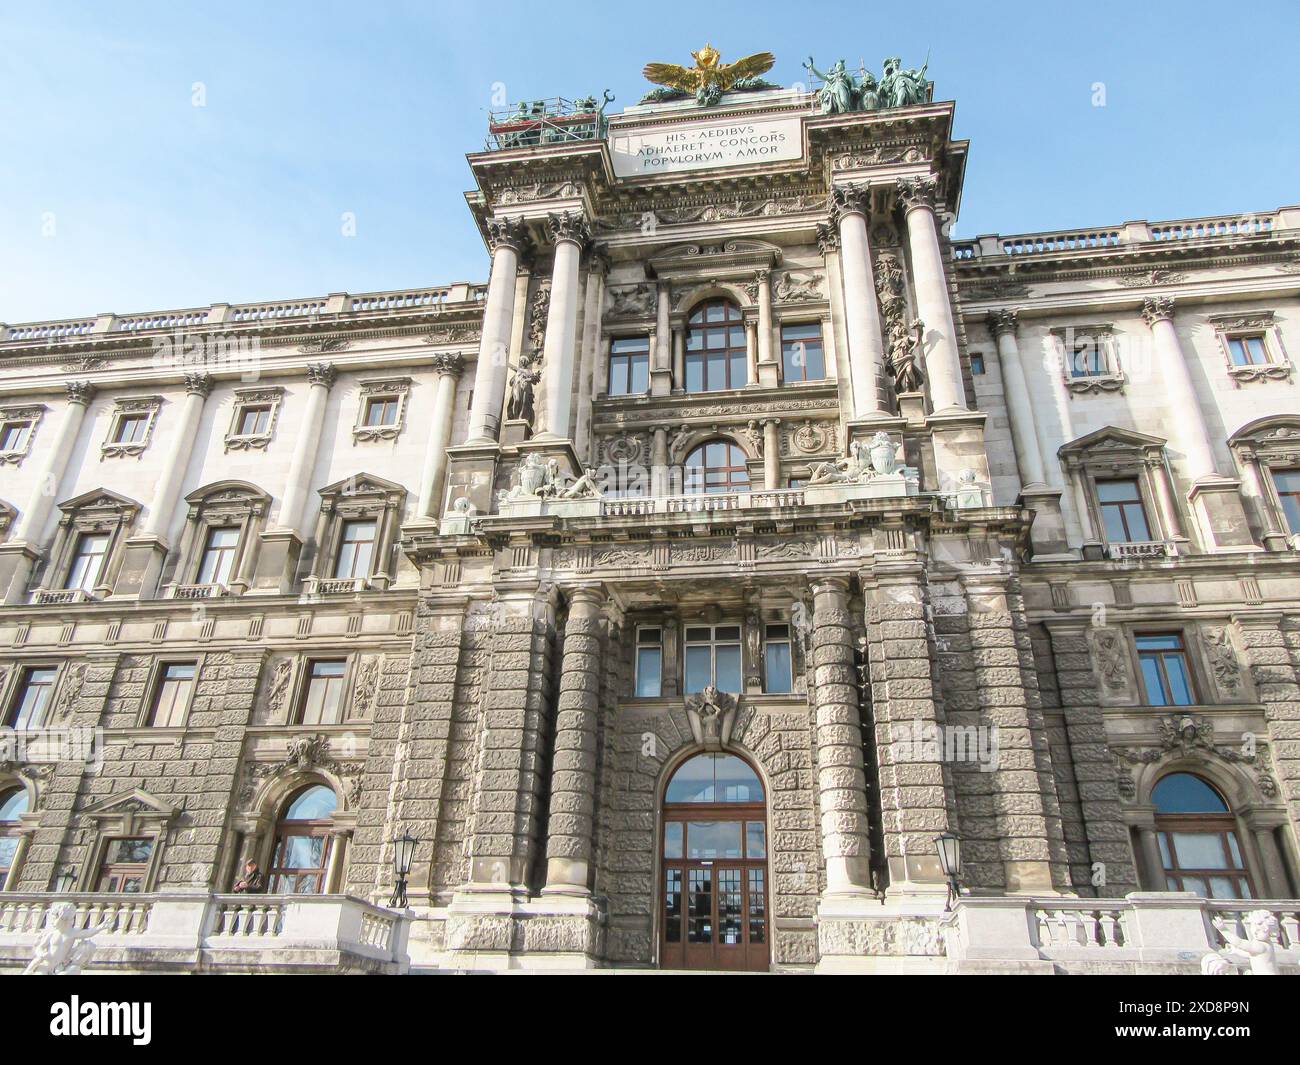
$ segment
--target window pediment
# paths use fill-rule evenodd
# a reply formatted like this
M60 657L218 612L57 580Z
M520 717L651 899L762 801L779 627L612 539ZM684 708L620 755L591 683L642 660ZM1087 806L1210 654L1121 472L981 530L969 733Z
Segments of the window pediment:
M1084 467L1096 470L1134 468L1162 460L1166 442L1164 438L1108 425L1062 446L1057 453L1068 466L1073 468Z
M59 504L59 509L64 512L63 523L74 523L78 528L107 527L116 528L130 523L142 507L140 503L107 489L98 488Z
M1288 415L1274 415L1252 421L1239 429L1229 437L1229 446L1237 451L1252 454L1266 465L1287 466L1300 466L1300 416Z
M81 812L82 817L102 823L116 820L121 823L119 830L129 835L142 823L159 826L169 824L180 812L179 808L171 805L142 789L138 788L116 794L92 805Z

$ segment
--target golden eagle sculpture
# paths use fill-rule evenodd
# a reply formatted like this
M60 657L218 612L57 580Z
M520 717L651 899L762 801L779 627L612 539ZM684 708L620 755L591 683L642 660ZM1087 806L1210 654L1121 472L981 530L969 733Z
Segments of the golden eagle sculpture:
M776 88L758 77L772 68L776 58L768 51L748 56L729 64L720 63L721 54L708 43L704 48L691 54L696 64L693 68L667 63L648 63L642 74L647 80L667 88L653 91L643 101L680 99L693 94L701 107L716 104L724 93L737 89Z

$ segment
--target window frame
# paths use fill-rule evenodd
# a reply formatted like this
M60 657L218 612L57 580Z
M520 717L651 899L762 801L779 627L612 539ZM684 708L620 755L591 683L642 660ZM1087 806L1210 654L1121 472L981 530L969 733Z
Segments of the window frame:
M683 333L683 391L689 395L722 392L745 388L749 383L749 343L743 310L735 300L729 297L715 296L697 302L687 313ZM707 357L710 352L722 353L724 368L724 385L719 388L709 388L709 361ZM709 348L707 334L710 329L721 329L728 337L722 348ZM721 322L710 323L708 319L709 307L721 306L725 313ZM691 388L692 368L697 363L702 388ZM740 329L743 338L739 348L731 343L732 329ZM692 351L692 338L700 334L699 350ZM732 380L737 366L742 369L741 380ZM699 323L691 321L698 312L702 317Z
M274 437L285 389L279 387L263 388L234 389L231 421L224 440L225 452L236 451L266 450ZM243 433L243 414L246 409L269 407L268 423L265 430L252 433Z
M754 483L749 471L749 457L744 448L733 438L722 436L710 436L692 446L682 458L682 494L712 496L741 494L754 491ZM741 461L739 465L707 466L707 449L714 444L722 444L728 448L727 458L729 462L736 457L731 450L738 454ZM709 491L709 474L727 473L726 487L719 491ZM702 471L698 485L691 487L694 481L690 471L696 468ZM703 454L702 463L697 467L692 465L691 458L697 454ZM744 474L743 483L734 479L736 474Z
M150 445L159 412L163 402L163 396L149 396L118 399L113 410L105 439L101 446L101 458L139 457ZM121 439L122 428L128 421L145 418L143 431L139 439L129 440Z
M330 783L319 779L307 781L284 798L276 817L271 835L270 853L265 864L267 891L273 893L285 893L279 890L277 875L283 876L286 869L296 873L295 879L302 875L296 871L309 868L296 866L280 866L277 862L283 840L294 837L321 838L323 842L319 865L312 868L308 875L318 877L317 890L310 892L292 891L286 893L306 896L326 894L331 886L329 882L333 849L341 843L335 836L336 823L343 806L343 799ZM318 787L327 789L334 795L336 804L333 813L327 818L300 819L288 820L287 814L298 797Z
M1143 629L1132 632L1132 644L1137 664L1137 673L1144 706L1163 710L1172 708L1176 709L1199 705L1202 686L1197 676L1189 641L1183 629ZM1186 703L1173 701L1174 692L1165 658L1170 655L1181 655L1190 701ZM1157 673L1162 689L1161 695L1167 695L1168 699L1163 702L1154 702L1148 684L1144 661L1149 656L1156 656ZM1144 639L1177 639L1178 648L1154 648L1143 650L1139 642Z
M1162 879L1156 890L1167 891L1195 890L1187 887L1184 880L1191 878L1205 881L1208 888L1210 880L1217 878L1233 881L1238 888L1238 894L1228 897L1229 901L1254 899L1258 897L1236 812L1220 788L1198 773L1176 768L1171 772L1163 773L1151 786L1151 802L1154 810L1153 824L1161 866L1159 873ZM1192 777L1211 790L1225 808L1221 811L1165 812L1155 805L1155 789L1165 780L1179 775ZM1176 833L1218 837L1221 852L1227 864L1221 869L1181 865L1176 842L1173 837ZM1227 838L1231 834L1237 850L1235 859ZM1218 895L1206 894L1207 898L1220 899ZM1246 891L1239 891L1243 883ZM1171 887L1170 880L1177 881Z
M1094 477L1092 484L1097 500L1097 505L1100 521L1100 530L1108 543L1125 543L1129 544L1154 542L1152 535L1152 525L1143 495L1143 488L1140 477L1134 476L1118 476L1116 477ZM1102 495L1102 485L1132 484L1136 498L1131 500L1105 500ZM1109 536L1109 525L1106 519L1108 510L1118 508L1119 518L1124 530L1125 538L1117 541ZM1136 507L1147 535L1139 538L1132 535L1128 511L1129 507Z
M762 621L762 689L765 694L794 695L796 678L794 631L789 621L777 620L775 621ZM771 662L769 647L785 645L786 653L786 664L788 668L788 686L784 689L772 689L770 676ZM784 635L774 639L772 629L785 629Z
M352 708L353 664L350 656L345 654L333 655L323 652L303 659L297 671L297 688L293 704L293 712L288 723L290 727L317 728L343 724L350 719ZM317 665L336 664L342 666L338 677L326 677L327 693L329 683L337 679L339 685L338 716L336 721L306 721L305 717L312 694L313 673ZM324 705L324 696L322 696L322 709Z
M662 698L664 691L665 627L662 622L636 624L633 645L633 698ZM642 650L658 652L658 665L653 674L655 691L642 693ZM653 631L658 636L653 640L643 639L643 634Z
M1211 315L1207 320L1215 330L1223 357L1226 371L1237 387L1256 381L1285 380L1292 375L1292 367L1275 314L1272 310L1258 310L1233 314ZM1234 342L1242 342L1251 339L1260 339L1265 355L1264 362L1239 364L1233 358L1232 346Z
M352 432L354 443L388 441L396 440L405 427L409 396L412 385L411 377L363 380L359 384L357 416ZM395 419L391 422L378 425L366 424L373 401L392 401L396 403Z
M67 587L80 535L88 533L107 533L110 539L96 588L110 591L115 584L122 559L122 544L140 509L140 504L101 487L59 504L62 513L49 553L49 562L42 573L31 600L38 604L62 604L94 599L95 595Z
M782 384L809 385L825 384L829 379L825 323L820 317L813 319L802 319L782 320L779 324L779 336ZM807 372L807 362L803 365L804 374L800 377L792 377L787 371L787 344L786 333L787 329L807 328L815 325L817 332L816 343L820 353L822 375L818 377L808 377ZM801 338L794 343L807 343L809 338Z
M37 431L47 409L44 404L17 405L0 406L0 429L12 425L25 425L25 431L17 447L0 450L0 466L7 465L20 466L25 458L30 454L36 437Z
M688 686L690 648L709 647L710 675L709 685L730 693L741 694L745 689L745 626L741 619L712 622L699 620L683 621L681 625L681 667L680 674L682 695L698 694L703 688L693 689ZM736 648L737 685L725 688L718 684L718 647L732 647ZM691 629L710 629L709 640L691 639L689 636ZM718 638L718 629L737 629L735 638Z
M606 361L606 396L613 398L649 395L650 387L653 341L649 333L633 333L609 336L609 349ZM614 374L616 363L626 363L628 388L623 391L614 391ZM644 360L645 389L634 390L630 387L634 379L633 366ZM639 343L644 342L644 351L639 350L623 353L618 350L619 343Z
M63 578L61 591L81 591L92 598L96 591L102 588L101 579L104 576L112 543L112 537L109 532L100 530L87 530L78 532L74 539L67 571ZM93 570L93 578L87 587L87 577L92 573L89 561L80 579L74 579L83 560L99 559ZM102 541L102 550L95 552L83 552L82 547L90 540Z
M20 663L5 695L3 721L4 727L19 731L29 731L43 727L55 702L63 672L61 664L46 661ZM48 684L41 684L46 689L45 700L37 709L36 719L20 722L18 715L33 675L38 672L50 672L52 676Z
M112 835L103 837L100 843L99 854L92 892L99 894L143 894L149 891L150 875L159 846L158 838L147 835ZM108 856L114 843L136 840L149 844L149 855L144 862L127 862L109 861ZM117 888L105 888L103 884L106 876L111 877L118 876L127 877L138 871L140 886L139 892L127 892Z
M305 590L308 595L352 594L367 589L385 591L393 581L397 564L394 558L394 547L402 516L406 493L405 487L362 472L318 490L322 501L316 529L317 550L312 560ZM345 521L374 521L377 525L371 572L366 578L336 578L330 575L334 572Z
M137 720L137 727L154 729L161 728L183 728L188 726L188 720L202 675L202 656L190 657L166 658L156 659L152 667L146 691ZM157 717L164 688L168 681L167 673L171 668L189 666L194 670L190 679L179 721L167 724L159 724Z
M1093 393L1121 391L1126 381L1120 356L1118 337L1112 324L1071 325L1052 328L1049 333L1056 343L1061 365L1061 372L1067 389L1074 393ZM1074 373L1081 355L1081 349L1085 346L1096 353L1095 373Z
M346 519L341 523L333 560L330 565L331 573L330 580L368 580L374 574L379 532L379 522L377 518L360 517ZM349 539L349 531L362 526L370 526L370 539ZM357 572L357 562L361 553L359 549L361 546L369 547L365 572ZM358 549L353 553L348 574L341 573L345 551L350 547Z

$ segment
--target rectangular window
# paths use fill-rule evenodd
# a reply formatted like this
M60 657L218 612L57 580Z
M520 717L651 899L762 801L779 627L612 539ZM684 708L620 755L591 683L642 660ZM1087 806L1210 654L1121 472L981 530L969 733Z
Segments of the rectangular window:
M639 697L659 697L662 691L662 629L657 626L652 627L641 627L637 628L635 694Z
M96 888L100 892L125 893L142 893L155 842L152 838L115 838L107 841Z
M183 663L173 663L165 665L159 675L150 718L149 724L158 727L174 727L184 724L192 696L197 668L195 662Z
M796 381L819 381L825 379L825 361L821 326L819 322L783 325L781 329L783 380L787 382Z
M1227 343L1233 366L1246 366L1267 365L1270 361L1264 334L1228 336Z
M685 693L696 693L711 685L723 691L736 693L742 691L741 670L741 627L734 624L692 626L686 627L684 685Z
M970 353L970 360L972 375L986 375L984 355L980 353Z
M349 521L344 524L334 576L337 580L371 576L377 524L371 519L360 521Z
M1273 474L1274 483L1282 508L1289 532L1300 534L1300 469L1275 470Z
M84 533L79 536L73 560L64 587L68 589L79 589L91 593L99 581L107 554L110 537L107 533Z
M269 430L271 411L270 405L249 405L241 408L238 423L238 435L244 436L266 434Z
M118 418L113 443L138 443L144 440L150 416L146 414L124 414Z
M43 723L45 711L49 704L57 675L57 669L50 667L32 667L27 669L7 716L8 727L19 730L39 727Z
M8 421L0 425L0 452L20 451L24 449L31 424L29 421Z
M1074 342L1069 369L1071 378L1087 378L1107 375L1115 372L1110 337L1085 337Z
M307 682L303 695L299 723L310 725L339 723L342 717L344 676L346 671L346 662L342 660L325 660L310 662Z
M609 358L608 395L613 396L643 394L649 390L649 356L650 348L648 336L616 338L612 341Z
M1112 543L1139 542L1150 542L1152 538L1145 512L1137 479L1120 479L1116 480L1097 480L1096 488L1106 540Z
M1182 636L1176 633L1142 634L1135 637L1146 696L1147 704L1153 706L1181 706L1192 705L1196 702L1189 665Z
M227 586L231 578L239 541L239 529L235 527L214 527L209 529L197 578L198 584L215 584Z
M784 624L770 624L765 626L764 651L764 690L768 693L788 693L792 691L793 682L792 657L789 625Z
M397 424L399 401L397 396L380 396L368 398L366 406L364 425L370 427L392 426Z

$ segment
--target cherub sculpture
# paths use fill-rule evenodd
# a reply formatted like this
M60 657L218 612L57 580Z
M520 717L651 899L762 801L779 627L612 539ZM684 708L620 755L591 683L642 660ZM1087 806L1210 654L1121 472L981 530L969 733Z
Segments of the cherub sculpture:
M1280 931L1277 917L1268 910L1258 909L1245 914L1246 938L1238 937L1227 925L1223 918L1215 918L1212 923L1228 945L1216 953L1205 955L1202 960L1202 973L1212 975L1226 974L1229 970L1214 959L1220 959L1233 965L1248 967L1248 975L1279 975L1275 947Z
M75 906L69 902L60 902L52 906L47 916L46 926L34 948L32 960L24 971L24 975L78 975L89 962L96 948L90 939L105 928L106 922L84 929L74 927L76 913Z

